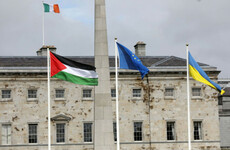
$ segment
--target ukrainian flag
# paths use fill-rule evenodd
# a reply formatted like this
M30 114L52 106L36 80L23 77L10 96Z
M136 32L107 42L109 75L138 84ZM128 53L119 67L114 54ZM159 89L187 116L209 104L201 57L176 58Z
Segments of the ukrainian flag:
M196 80L205 84L217 90L221 93L221 95L225 93L226 92L222 89L221 88L219 85L212 81L210 79L207 75L201 68L191 55L189 51L188 58L189 56L189 68L190 76L191 76Z

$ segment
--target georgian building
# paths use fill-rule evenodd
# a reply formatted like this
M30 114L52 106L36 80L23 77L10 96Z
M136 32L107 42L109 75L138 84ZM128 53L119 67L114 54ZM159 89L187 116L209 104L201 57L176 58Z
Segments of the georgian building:
M225 87L225 93L223 95L219 95L219 114L220 128L220 132L221 148L224 150L229 150L230 148L230 79L220 79L219 78L218 83L224 87Z
M149 74L142 81L138 71L119 69L119 92L120 138L122 150L140 150L144 149L161 150L183 150L187 149L187 110L186 79L186 60L175 56L145 56L145 44L140 42L135 45L136 53L142 61L150 70ZM47 79L46 56L44 56L47 47L43 47L37 52L38 56L28 57L0 57L0 150L43 150L47 149L48 116L47 99ZM94 112L94 87L79 85L51 78L51 118L52 148L55 150L92 150L94 146L94 126L94 119L98 112ZM196 81L190 78L191 102L191 128L192 150L220 150L219 118L218 115L218 92L203 84ZM115 98L116 96L115 85L115 78L114 57L109 57L110 66L111 98L113 109L113 113L114 149L116 145ZM199 64L206 72L212 80L217 81L219 71L214 67L201 63ZM71 56L70 59L87 64L94 65L94 57L88 56ZM57 51L55 47L49 47L53 52ZM105 125L101 127L106 130L109 125Z

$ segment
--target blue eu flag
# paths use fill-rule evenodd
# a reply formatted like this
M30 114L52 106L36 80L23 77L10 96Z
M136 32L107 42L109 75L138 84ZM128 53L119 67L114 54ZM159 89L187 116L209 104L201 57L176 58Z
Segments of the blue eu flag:
M119 43L117 43L117 45L119 53L120 68L123 69L139 70L140 74L141 72L142 79L143 79L145 75L149 72L149 69L145 66L144 66L139 58L127 48Z

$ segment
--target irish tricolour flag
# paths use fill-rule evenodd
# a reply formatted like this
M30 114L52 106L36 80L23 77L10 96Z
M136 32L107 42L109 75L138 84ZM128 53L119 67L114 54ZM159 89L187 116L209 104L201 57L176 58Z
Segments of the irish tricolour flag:
M44 12L49 12L53 11L55 13L60 13L59 7L58 4L48 5L50 4L44 3L43 4L44 8Z
M96 72L95 71L96 68L93 66L88 65L80 63L50 52L51 71L51 77L53 78L57 78L77 84L94 86L97 85L98 85L98 76Z

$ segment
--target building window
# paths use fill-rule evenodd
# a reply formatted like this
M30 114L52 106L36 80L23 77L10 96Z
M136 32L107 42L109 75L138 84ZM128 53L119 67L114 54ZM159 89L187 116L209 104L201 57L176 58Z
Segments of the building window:
M133 97L138 98L142 97L141 96L141 89L133 89Z
M114 122L113 125L113 131L114 137L114 141L117 141L117 131L116 122Z
M29 143L37 143L37 124L29 124Z
M167 97L173 97L174 95L174 88L166 88L165 91L164 95Z
M200 121L194 121L194 140L202 140L202 122Z
M7 99L11 98L11 90L2 90L2 99Z
M28 90L28 98L33 99L37 98L37 90Z
M114 98L116 97L116 89L111 89L111 97Z
M65 141L65 124L63 123L60 123L56 124L56 142L59 143L64 143Z
M92 123L84 123L84 142L92 142Z
M222 97L220 96L218 96L218 105L223 105Z
M87 98L85 99L89 98L92 98L92 89L83 89L83 98Z
M192 96L196 97L200 97L201 95L201 88L192 88Z
M134 141L142 141L142 122L134 122Z
M64 98L64 96L65 90L63 89L56 89L56 98Z
M2 145L10 145L11 143L11 124L2 124L2 135L1 139L2 141Z
M175 140L175 122L167 122L167 140Z

